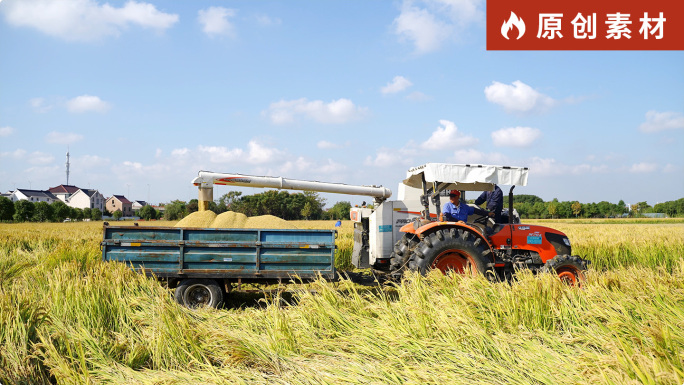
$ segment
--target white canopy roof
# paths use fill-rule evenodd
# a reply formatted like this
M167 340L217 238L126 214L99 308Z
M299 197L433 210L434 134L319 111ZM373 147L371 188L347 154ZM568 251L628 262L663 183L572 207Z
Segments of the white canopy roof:
M441 163L426 163L424 165L412 168L407 171L407 178L402 182L406 185L417 188L422 188L423 175L427 183L438 182L444 183L447 185L440 185L439 190L454 189L468 191L492 191L494 184L507 185L525 186L527 182L528 168L524 167L499 166L491 165L446 164Z

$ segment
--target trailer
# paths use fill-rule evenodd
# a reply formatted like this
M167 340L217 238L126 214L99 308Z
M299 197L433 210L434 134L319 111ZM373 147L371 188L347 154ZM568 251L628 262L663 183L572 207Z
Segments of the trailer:
M245 229L195 228L117 226L104 225L101 246L103 260L125 263L138 272L167 282L170 288L176 288L175 297L177 302L191 308L206 306L218 307L223 302L223 296L231 291L233 286L245 283L277 283L294 279L302 281L314 280L320 277L333 280L337 278L334 261L336 230Z

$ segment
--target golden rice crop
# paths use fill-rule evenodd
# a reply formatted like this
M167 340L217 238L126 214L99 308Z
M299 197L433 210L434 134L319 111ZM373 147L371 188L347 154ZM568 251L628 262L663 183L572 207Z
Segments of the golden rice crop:
M232 211L228 211L218 215L214 221L211 225L211 227L218 228L244 228L247 221L247 216L241 213L237 213Z
M188 215L179 221L174 227L185 227L206 228L211 226L212 222L216 219L217 215L212 211L207 210L201 211L194 212Z
M337 282L317 281L307 287L292 285L290 295L269 299L261 295L246 297L241 308L189 310L176 305L169 292L156 281L135 273L123 264L100 262L101 223L0 224L0 383L170 383L304 384L409 383L470 384L512 383L519 384L680 384L684 383L684 255L681 248L684 225L600 224L565 222L548 224L569 234L576 254L590 254L596 258L583 289L568 287L551 275L520 274L511 284L494 284L480 277L411 275L395 286L363 287L344 280ZM299 228L334 228L334 221L295 222ZM353 224L344 220L337 240L351 240ZM145 222L140 226L173 223Z

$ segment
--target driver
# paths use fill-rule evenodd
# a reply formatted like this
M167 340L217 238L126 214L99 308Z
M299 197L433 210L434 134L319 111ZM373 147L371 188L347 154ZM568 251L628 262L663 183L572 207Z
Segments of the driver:
M474 208L468 205L464 202L460 202L460 191L456 190L451 190L449 194L450 201L444 205L442 211L444 221L453 221L451 222L461 221L465 222L467 220L468 216L474 213Z
M486 204L487 209L491 214L494 218L495 223L501 223L501 214L503 207L503 193L501 189L495 183L493 191L484 191L475 201L475 205L480 205L486 201L487 205Z

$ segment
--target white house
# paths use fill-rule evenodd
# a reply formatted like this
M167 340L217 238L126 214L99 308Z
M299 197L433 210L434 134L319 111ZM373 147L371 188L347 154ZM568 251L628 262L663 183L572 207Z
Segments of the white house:
M68 203L71 196L77 192L80 188L70 185L62 185L64 184L58 186L50 188L48 191L62 201Z
M144 201L140 200L137 200L132 202L132 208L134 212L141 209L143 207L147 205L148 205L148 203Z
M35 190L25 189L16 189L12 194L10 198L13 202L21 200L26 200L34 203L41 202L53 203L55 201L59 199L48 191Z
M105 199L103 195L97 190L91 189L80 189L70 196L68 203L70 207L85 209L86 208L90 208L92 209L97 208L104 212L105 203Z

